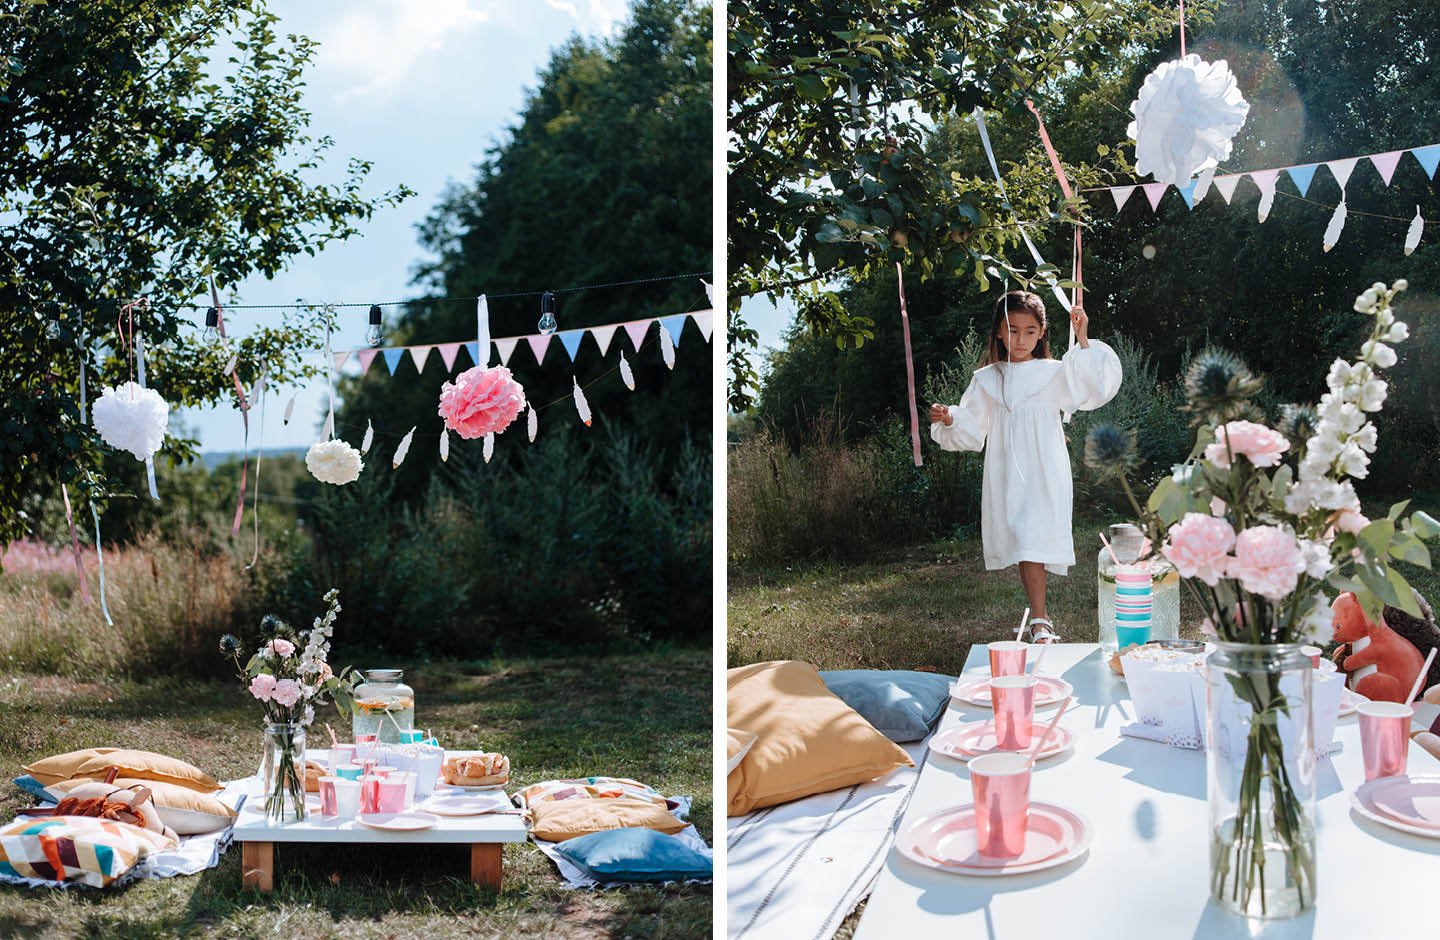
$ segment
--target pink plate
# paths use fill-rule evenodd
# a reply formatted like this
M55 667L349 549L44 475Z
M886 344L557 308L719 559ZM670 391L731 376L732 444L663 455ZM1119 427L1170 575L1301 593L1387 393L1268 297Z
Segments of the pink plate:
M1355 713L1360 704L1370 701L1368 698L1349 689L1343 689L1341 696L1340 707L1338 713L1338 717L1344 717Z
M1378 781L1371 781L1351 792L1351 805L1353 810L1363 817L1381 825L1397 830L1432 839L1440 839L1440 829L1412 825L1394 818L1379 809L1371 799L1367 789L1372 784L1389 778L1378 778Z
M432 828L439 823L438 817L429 813L412 811L399 813L375 813L361 814L356 817L357 821L370 828L387 831L412 831Z
M933 736L929 743L930 749L946 757L962 760L998 751L994 724L990 721L979 721L958 726ZM1063 753L1073 745L1074 737L1069 731L1058 725L1037 759L1041 760ZM1044 734L1044 725L1037 723L1033 732L1036 737Z
M1063 679L1049 676L1039 676L1037 680L1034 705L1038 708L1059 704L1072 694L1074 688ZM987 708L992 708L990 682L988 676L974 679L961 681L951 688L951 697L972 704Z
M1440 835L1440 777L1428 776L1396 776L1379 778L1364 784L1362 788L1372 807L1392 818L1414 826L1433 830Z
M948 872L981 876L1021 874L1058 866L1081 856L1087 851L1091 837L1091 826L1085 818L1076 812L1048 803L1032 802L1029 809L1025 851L1015 859L997 859L979 855L973 804L954 807L923 817L898 835L895 845L901 854L918 864Z

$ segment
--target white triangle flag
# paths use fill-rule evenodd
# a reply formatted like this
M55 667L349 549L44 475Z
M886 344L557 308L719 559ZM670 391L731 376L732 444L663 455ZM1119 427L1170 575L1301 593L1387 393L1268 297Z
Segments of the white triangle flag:
M1116 211L1119 212L1137 186L1131 185L1125 186L1110 187L1109 190L1115 203Z
M1326 164L1343 192L1354 169L1360 158L1356 157L1330 161Z
M713 285L702 278L701 281L709 303L713 306Z
M602 355L606 354L609 345L617 329L617 324L606 325L588 328L596 342Z
M341 370L344 364L348 359L351 354L351 350L345 350L338 352L332 352L334 363L334 368L337 372Z
M1407 257L1418 247L1422 234L1424 221L1420 213L1420 209L1417 204L1415 216L1410 223L1404 245L1404 253Z
M1213 182L1216 189L1222 196L1227 205L1230 203L1239 180L1239 175L1215 176Z
M691 312L691 318L700 330L704 339L708 342L712 334L713 320L713 310Z
M1342 199L1332 215L1323 237L1322 250L1328 252L1335 246L1346 221L1347 209L1345 201Z
M516 337L514 338L508 338L496 339L494 343L499 352L500 360L502 365L508 365L508 361L517 345L520 338Z
M417 372L423 372L425 363L431 351L434 347L429 345L424 346L411 346L409 350L416 366Z

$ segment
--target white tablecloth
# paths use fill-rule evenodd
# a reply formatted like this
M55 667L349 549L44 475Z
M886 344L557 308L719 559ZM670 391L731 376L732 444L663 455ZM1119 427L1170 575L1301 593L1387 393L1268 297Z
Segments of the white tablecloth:
M857 940L930 937L1055 938L1195 937L1359 938L1432 936L1436 933L1426 914L1440 885L1440 841L1407 834L1367 821L1350 810L1350 791L1365 781L1356 718L1341 718L1335 735L1344 750L1320 764L1317 795L1318 901L1314 910L1298 919L1268 922L1260 935L1209 900L1208 821L1204 753L1119 736L1118 728L1134 719L1124 684L1110 673L1096 644L1065 644L1049 650L1042 671L1063 677L1075 687L1076 699L1060 722L1077 736L1072 753L1038 764L1031 786L1031 799L1064 805L1084 813L1096 829L1088 856L1049 871L1001 878L963 877L914 864L892 849L856 932ZM933 755L922 773L901 829L928 813L973 801L966 764ZM1410 773L1440 774L1440 763L1413 743L1408 757ZM952 704L940 728L989 717L989 710ZM967 659L966 675L988 675L987 647L976 644Z

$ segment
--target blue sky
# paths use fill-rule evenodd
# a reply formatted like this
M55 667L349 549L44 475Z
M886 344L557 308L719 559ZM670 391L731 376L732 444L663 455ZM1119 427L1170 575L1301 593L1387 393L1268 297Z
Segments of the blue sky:
M628 18L627 0L352 0L346 4L275 0L270 7L281 19L276 32L306 34L321 45L307 78L305 105L312 115L310 132L335 138L329 161L314 181L339 182L350 155L375 161L368 190L373 195L402 182L418 193L398 209L382 210L360 227L362 233L313 257L303 256L273 280L256 277L241 284L233 303L344 302L395 301L419 294L409 283L412 266L422 258L414 227L435 205L448 180L468 183L485 150L503 139L553 49L573 34L610 37ZM265 448L308 446L317 438L327 399L326 382L318 378L305 387L270 390L263 433ZM243 445L242 417L233 405L183 410L178 417L199 437L202 451L240 450ZM227 330L233 334L280 322L280 311L235 311L227 315ZM366 322L363 308L346 315L333 344L338 349L362 345ZM293 421L282 427L281 413L287 400L298 392ZM255 448L258 411L252 411L251 449Z

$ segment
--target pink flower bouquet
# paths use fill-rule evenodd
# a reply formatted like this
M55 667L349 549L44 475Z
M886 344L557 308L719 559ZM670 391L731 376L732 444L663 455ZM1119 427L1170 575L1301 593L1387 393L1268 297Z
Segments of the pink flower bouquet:
M523 387L513 379L511 372L505 367L484 368L474 367L460 374L453 383L448 381L441 388L438 411L448 429L467 439L473 439L500 432L510 425L527 404Z

